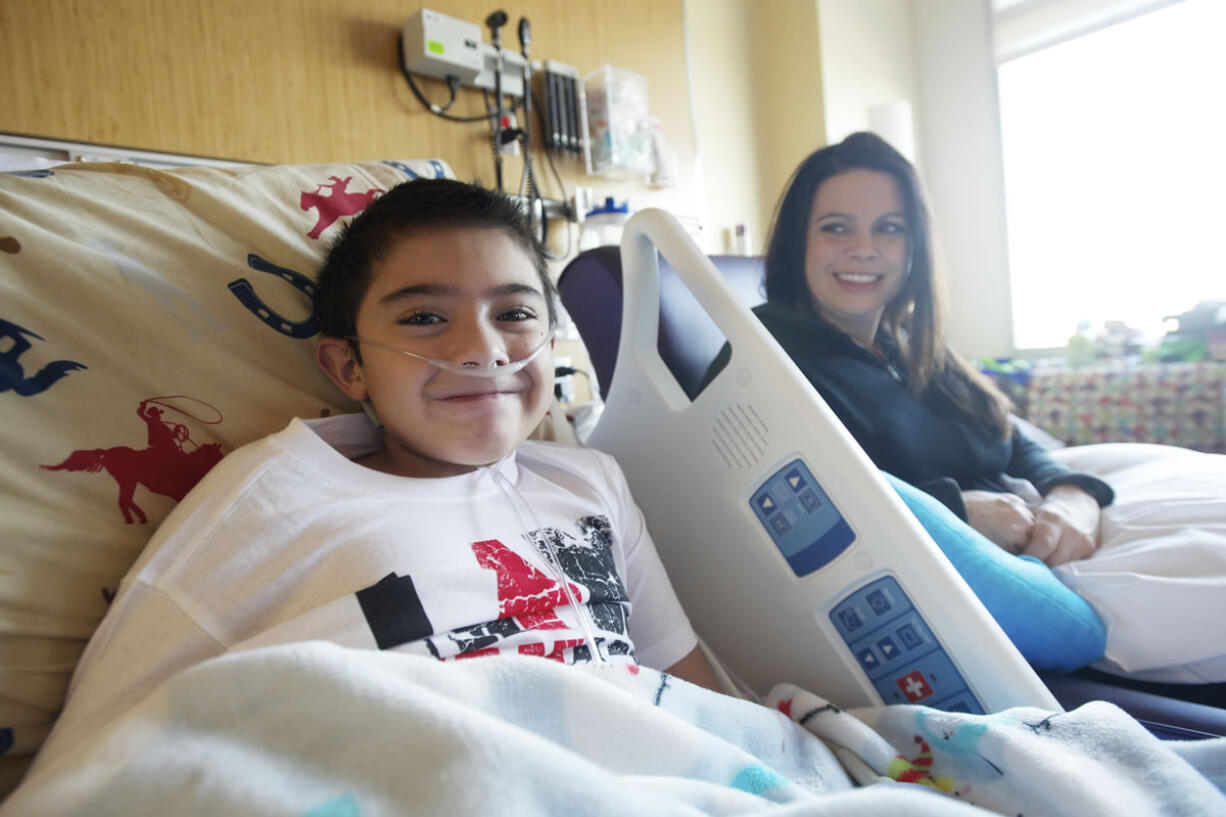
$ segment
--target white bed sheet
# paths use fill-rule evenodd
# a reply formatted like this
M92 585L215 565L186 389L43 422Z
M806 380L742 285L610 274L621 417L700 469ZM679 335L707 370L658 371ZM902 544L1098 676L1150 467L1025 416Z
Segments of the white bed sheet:
M1226 682L1226 455L1203 453L1177 447L1135 443L1113 443L1062 448L1049 453L1067 467L1101 476L1115 488L1117 500L1103 511L1100 549L1092 558L1059 566L1055 574L1094 607L1108 627L1106 658L1095 666L1107 672L1147 681L1189 683Z

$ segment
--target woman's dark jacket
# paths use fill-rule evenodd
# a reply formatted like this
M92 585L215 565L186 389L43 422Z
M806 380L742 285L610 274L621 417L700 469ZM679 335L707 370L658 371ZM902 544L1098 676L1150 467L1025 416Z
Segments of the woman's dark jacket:
M1044 449L1015 428L1010 438L971 420L966 413L933 388L916 397L905 388L903 368L881 361L841 331L799 311L768 303L753 310L873 461L881 469L932 494L962 518L968 517L961 491L975 489L1010 492L1002 474L1029 480L1043 496L1055 486L1069 484L1083 489L1105 507L1115 496L1109 484L1091 475L1073 472L1053 460ZM710 378L727 362L729 351L727 345L710 369Z

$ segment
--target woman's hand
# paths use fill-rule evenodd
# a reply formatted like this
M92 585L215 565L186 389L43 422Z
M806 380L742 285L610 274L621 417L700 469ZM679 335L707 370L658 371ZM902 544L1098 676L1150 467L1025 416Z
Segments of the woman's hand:
M1024 501L1017 494L973 490L962 492L969 523L984 536L1007 551L1016 554L1022 552L1031 540L1032 529L1035 523L1035 517Z
M1096 500L1081 488L1063 484L1051 490L1034 514L1034 524L1027 544L1022 552L1041 560L1051 567L1091 556L1096 551L1101 510Z

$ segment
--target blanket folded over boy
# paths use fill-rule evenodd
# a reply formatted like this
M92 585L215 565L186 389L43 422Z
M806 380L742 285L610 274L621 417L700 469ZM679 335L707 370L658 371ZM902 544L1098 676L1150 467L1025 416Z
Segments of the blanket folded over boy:
M307 642L230 653L177 674L119 719L38 768L0 809L0 815L199 814L365 817L399 814L895 815L1197 814L1226 813L1226 739L1184 744L1161 742L1111 704L1090 704L1067 714L1020 708L989 716L957 715L914 706L844 713L810 693L785 685L773 690L770 707L713 693L656 671L632 665L569 667L538 658L513 656L450 661Z

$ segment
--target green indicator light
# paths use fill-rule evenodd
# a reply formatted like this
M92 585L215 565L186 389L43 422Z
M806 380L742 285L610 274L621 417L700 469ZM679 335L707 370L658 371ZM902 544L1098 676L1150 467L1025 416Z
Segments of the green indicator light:
M441 42L435 41L428 41L427 48L430 52L441 55L444 53L444 46Z

